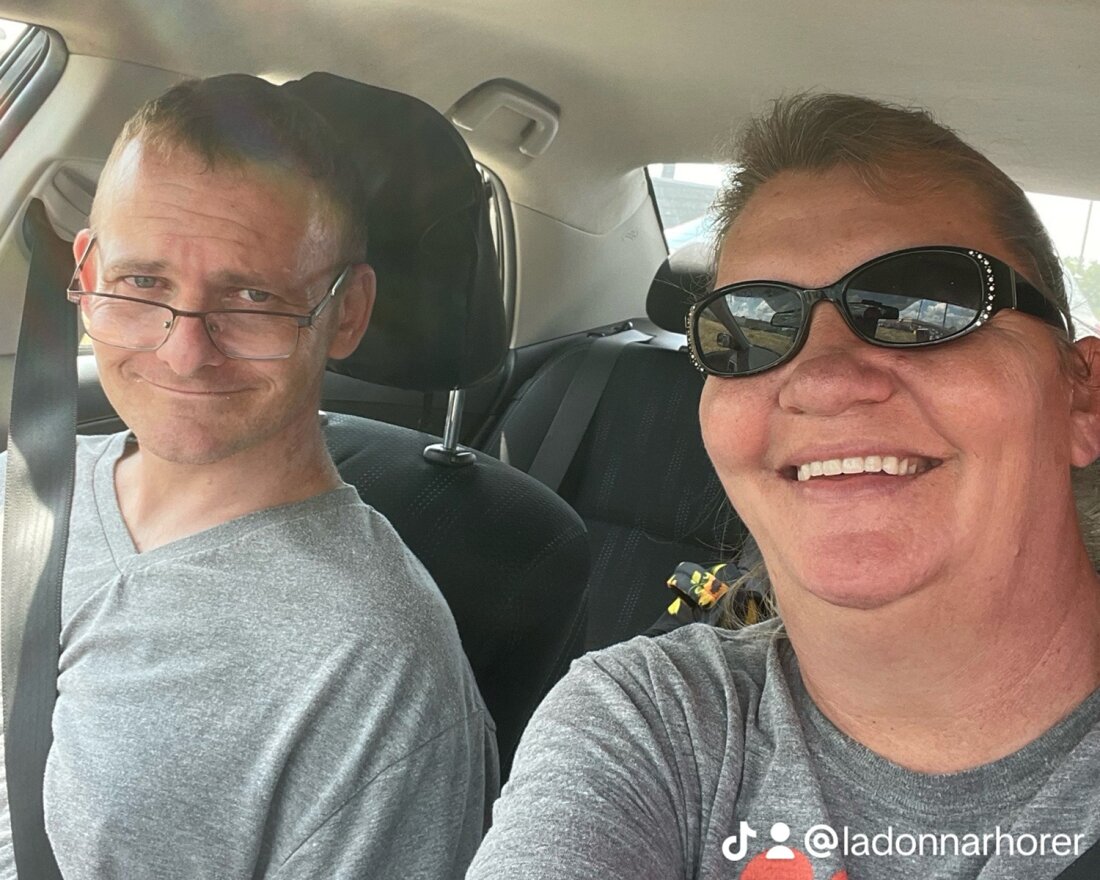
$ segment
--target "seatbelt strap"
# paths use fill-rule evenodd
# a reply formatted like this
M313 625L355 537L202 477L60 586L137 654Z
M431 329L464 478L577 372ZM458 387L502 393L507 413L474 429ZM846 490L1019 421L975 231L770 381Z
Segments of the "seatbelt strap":
M1096 880L1100 875L1100 840L1098 840L1052 880Z
M53 231L41 201L30 202L22 230L32 252L15 364L8 440L0 581L0 644L7 788L13 846L18 877L24 880L60 880L60 873L45 831L43 808L43 783L46 760L52 740L52 715L56 697L61 614L61 589L74 475L76 404L76 313L64 295L68 279L64 268L72 262L69 248Z
M548 430L534 457L528 472L556 493L582 441L619 356L628 343L651 340L651 335L628 328L612 335L597 338L591 345L568 387Z

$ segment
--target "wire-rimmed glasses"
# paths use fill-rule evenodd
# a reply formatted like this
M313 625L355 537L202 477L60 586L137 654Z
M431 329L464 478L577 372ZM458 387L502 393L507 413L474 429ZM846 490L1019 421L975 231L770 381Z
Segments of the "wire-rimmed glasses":
M265 360L286 359L294 353L301 328L311 328L337 293L352 266L346 265L332 283L323 297L306 315L258 309L218 309L202 311L181 310L165 304L122 295L81 289L79 276L95 242L94 235L78 262L67 291L68 299L80 306L85 330L92 339L103 344L135 351L155 351L166 342L180 317L202 319L211 343L228 358Z

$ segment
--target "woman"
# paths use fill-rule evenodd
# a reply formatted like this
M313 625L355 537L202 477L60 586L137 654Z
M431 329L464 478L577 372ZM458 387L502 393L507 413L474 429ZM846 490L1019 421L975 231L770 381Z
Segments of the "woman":
M1070 474L1100 456L1100 393L1092 383L1100 340L1074 342L1054 250L1025 196L1002 172L925 114L846 96L802 96L779 103L740 139L736 170L721 198L716 290L693 307L689 336L696 362L708 374L700 409L704 441L729 497L760 546L780 618L733 633L697 624L656 639L640 639L583 657L554 690L532 720L470 878L780 878L806 880L929 878L1053 878L1100 836L1100 584L1081 540Z

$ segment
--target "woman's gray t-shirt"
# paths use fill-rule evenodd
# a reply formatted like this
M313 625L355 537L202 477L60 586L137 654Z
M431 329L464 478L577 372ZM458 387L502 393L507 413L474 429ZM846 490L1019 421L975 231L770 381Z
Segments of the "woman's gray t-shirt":
M580 658L539 708L518 749L512 776L494 810L494 824L468 873L468 880L697 878L707 880L1050 880L1100 836L1100 690L1037 740L1012 755L966 772L938 775L911 772L879 756L839 731L816 707L803 688L794 652L776 620L735 633L697 623L656 639L641 638Z

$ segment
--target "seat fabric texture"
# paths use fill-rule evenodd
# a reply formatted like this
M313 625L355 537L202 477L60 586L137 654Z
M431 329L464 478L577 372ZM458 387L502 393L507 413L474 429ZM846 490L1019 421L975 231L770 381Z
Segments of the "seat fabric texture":
M348 415L326 414L323 433L343 479L355 486L363 500L384 514L437 582L452 611L479 688L496 723L502 774L506 775L520 734L540 700L581 651L585 628L588 546L583 522L566 504L535 480L480 452L473 466L445 468L425 460L420 451L437 437Z
M367 258L377 275L377 296L371 323L359 348L349 357L329 365L334 371L372 383L425 392L471 386L495 373L508 350L505 315L485 184L462 137L452 124L431 106L411 96L326 73L314 73L279 87L300 99L325 118L353 160L361 180L368 233Z
M653 336L648 342L632 342L623 347L558 492L585 519L593 561L588 588L589 617L585 647L596 649L648 631L673 598L665 583L680 561L710 564L735 560L751 539L728 501L702 444L697 411L704 378L694 367L686 350L685 321L691 303L707 289L713 252L706 244L692 243L676 251L658 268L646 300L647 319L627 323ZM524 471L530 469L540 445L588 351L600 339L589 336L547 361L515 396L484 448Z
M595 649L638 635L654 623L672 599L664 583L680 561L717 562L730 558L743 541L746 531L728 503L703 447L699 429L698 406L703 380L675 339L659 335L651 343L629 343L619 357L587 430L558 492L582 517L588 529L592 566L589 580L586 648ZM545 364L515 398L486 449L521 469L529 467L567 388L592 342L587 340L565 350Z

